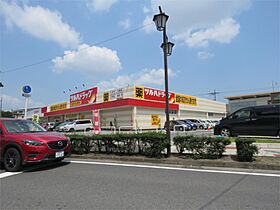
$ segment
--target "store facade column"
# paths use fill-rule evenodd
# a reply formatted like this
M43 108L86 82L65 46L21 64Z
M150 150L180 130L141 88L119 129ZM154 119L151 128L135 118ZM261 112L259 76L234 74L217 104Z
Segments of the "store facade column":
M132 108L132 125L135 129L136 128L138 127L137 118L137 108L138 107L134 106Z

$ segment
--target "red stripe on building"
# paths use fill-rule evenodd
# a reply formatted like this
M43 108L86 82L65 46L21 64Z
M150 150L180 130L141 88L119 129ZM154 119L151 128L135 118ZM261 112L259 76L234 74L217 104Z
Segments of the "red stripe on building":
M129 99L125 99L108 102L93 104L77 107L70 108L68 109L51 112L44 113L44 117L60 115L71 113L90 111L98 109L102 109L119 107L128 106L146 107L153 108L158 108L165 109L165 103L159 102L149 101L145 100L133 99L127 98ZM169 108L172 110L177 110L179 109L179 105L177 104L169 104Z

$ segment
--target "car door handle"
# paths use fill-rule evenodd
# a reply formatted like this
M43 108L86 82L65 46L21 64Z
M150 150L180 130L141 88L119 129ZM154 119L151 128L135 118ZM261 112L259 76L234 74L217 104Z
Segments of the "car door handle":
M256 121L257 119L256 118L252 118L251 121Z

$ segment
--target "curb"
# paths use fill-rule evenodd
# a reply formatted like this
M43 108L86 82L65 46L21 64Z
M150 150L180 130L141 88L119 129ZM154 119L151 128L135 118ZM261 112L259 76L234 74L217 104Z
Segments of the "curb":
M71 159L78 159L99 160L114 161L131 162L148 163L159 164L176 165L186 167L194 168L213 167L236 168L245 169L249 169L272 170L280 170L280 158L278 163L272 163L268 164L256 162L242 162L232 161L210 160L206 160L178 159L180 158L175 159L169 158L159 159L142 157L128 156L123 156L101 155L80 155L72 154L70 158Z

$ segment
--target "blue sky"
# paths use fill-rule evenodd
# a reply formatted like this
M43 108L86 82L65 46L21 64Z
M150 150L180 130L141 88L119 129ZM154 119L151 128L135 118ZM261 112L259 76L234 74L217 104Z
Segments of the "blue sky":
M33 90L30 106L40 106L69 100L69 89L83 90L82 83L89 87L97 86L102 90L136 84L163 89L163 57L160 45L162 41L162 33L155 30L155 26L151 20L154 14L158 12L157 6L161 5L163 10L170 16L167 25L168 39L176 44L173 53L168 59L170 71L169 83L171 91L207 98L213 97L205 94L213 90L219 91L218 100L223 101L224 96L258 92L272 91L272 80L280 85L279 42L279 1L252 1L248 0L238 1L218 1L202 0L198 1L190 0L185 1L177 0L91 0L69 1L63 0L33 1L16 1L0 0L0 28L1 32L0 59L0 80L5 86L1 91L5 110L24 107L24 101L21 95L21 87L26 84L32 85ZM116 39L95 46L95 44L131 30L144 26L143 28ZM49 61L26 68L20 67L39 62L45 60ZM17 71L9 71L19 68Z

